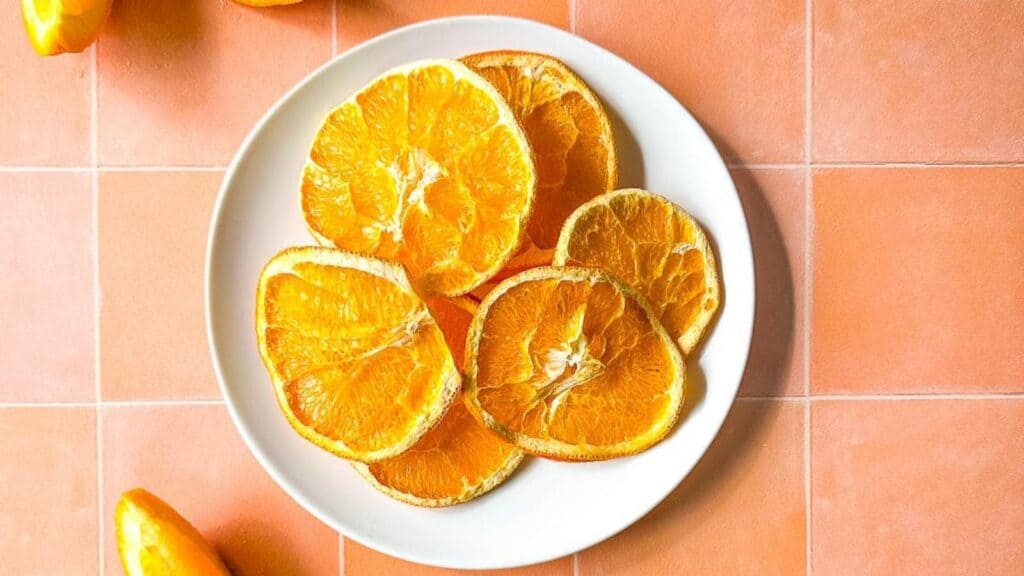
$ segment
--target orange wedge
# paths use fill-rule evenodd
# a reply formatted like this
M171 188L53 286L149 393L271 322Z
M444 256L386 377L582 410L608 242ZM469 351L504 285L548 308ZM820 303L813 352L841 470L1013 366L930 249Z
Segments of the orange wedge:
M462 64L447 60L430 60L397 67L368 84L328 115L316 136L301 182L302 210L309 229L320 243L403 262L417 285L426 292L449 296L465 294L498 272L518 248L534 202L536 174L529 142L506 103L490 84Z
M82 52L95 41L110 11L112 0L21 0L23 21L33 48L41 55L47 56L70 52Z
M697 346L719 305L719 283L714 255L709 242L700 226L678 206L659 196L640 189L623 189L598 197L576 210L565 223L554 257L554 265L590 266L604 269L631 286L644 296L668 331L677 341L684 353L689 354Z
M460 387L460 376L440 329L414 290L401 265L328 248L307 247L284 250L270 261L261 274L258 284L256 326L260 353L271 376L280 405L290 424L305 438L340 457L369 463L398 455L413 446L442 417Z
M554 248L563 222L580 205L598 195L616 187L618 171L614 137L609 120L599 100L586 83L562 62L550 56L527 52L497 51L470 55L460 59L489 81L508 102L525 131L536 158L538 181L537 204L528 226L529 240L536 249L549 251ZM534 260L529 259L511 268L527 269Z
M467 340L467 359L464 392L469 409L481 423L528 453L563 460L598 460L634 454L647 448L665 436L678 418L684 395L685 368L680 351L648 306L633 290L605 272L594 269L545 267L532 269L504 281L486 296L472 322Z
M437 507L453 505L471 500L489 491L501 483L517 468L523 457L522 452L482 427L471 415L460 398L455 401L441 422L408 451L394 458L371 464L354 464L355 468L377 489L395 499L418 506ZM454 355L463 358L466 334L477 305L467 298L452 300L441 298L428 298L427 302Z
M119 554L125 574L129 576L230 576L230 573L210 546L193 526L165 502L143 489L134 489L122 495L115 508L115 530Z

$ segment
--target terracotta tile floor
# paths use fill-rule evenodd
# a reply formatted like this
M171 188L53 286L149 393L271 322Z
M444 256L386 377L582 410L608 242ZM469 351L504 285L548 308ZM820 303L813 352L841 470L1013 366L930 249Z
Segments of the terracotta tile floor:
M339 51L398 26L447 15L486 13L530 17L583 36L624 56L659 81L700 119L729 163L750 225L757 267L758 306L752 351L741 394L720 435L692 475L654 512L624 533L573 557L506 573L533 576L704 574L974 574L1018 576L1024 569L1024 378L1024 9L1024 0L963 3L815 0L749 3L604 0L520 1L310 0L288 8L255 11L224 0L119 0L100 43L82 54L40 60L28 50L14 1L0 10L3 86L0 97L0 404L0 573L119 575L109 513L121 490L147 486L187 513L241 575L430 575L455 573L401 562L338 537L283 494L248 453L228 419L210 368L202 322L202 262L209 216L224 167L253 122L289 87Z

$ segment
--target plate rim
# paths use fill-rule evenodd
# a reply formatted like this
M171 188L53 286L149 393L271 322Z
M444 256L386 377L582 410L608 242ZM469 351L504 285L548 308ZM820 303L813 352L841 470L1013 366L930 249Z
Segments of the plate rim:
M721 153L705 129L689 110L659 83L623 57L581 36L546 23L530 19L503 15L473 14L429 19L394 29L366 40L335 55L305 76L274 102L253 126L241 143L224 173L211 216L204 262L204 300L205 326L210 357L224 404L235 427L246 446L263 469L286 494L310 514L345 538L350 538L360 544L396 558L424 565L456 569L498 569L531 566L573 555L607 540L622 532L647 515L686 479L705 456L710 446L718 436L736 401L749 359L753 338L757 287L753 248L749 225L738 190ZM745 340L738 348L742 353L740 375L732 389L727 408L700 450L700 455L685 472L647 507L640 506L630 519L617 529L597 538L582 546L555 554L548 554L516 563L469 564L424 558L377 540L337 521L288 481L271 461L262 446L255 441L237 406L238 402L226 381L218 348L214 325L213 286L212 268L226 197L242 161L266 125L295 94L318 79L341 60L387 42L393 37L424 29L453 24L474 24L499 25L503 23L536 27L545 32L568 36L650 80L655 90L672 101L697 129L700 138L715 151L715 162L724 173L743 222L743 237L749 265L746 271L751 281L746 307L750 310L749 321L742 327ZM719 320L720 311L712 322L711 331ZM725 296L726 302L736 296Z

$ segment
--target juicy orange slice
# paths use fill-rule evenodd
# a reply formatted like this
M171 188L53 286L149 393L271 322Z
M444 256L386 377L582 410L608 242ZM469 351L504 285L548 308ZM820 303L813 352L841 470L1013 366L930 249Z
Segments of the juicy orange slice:
M304 437L336 455L368 463L397 455L414 445L443 415L460 387L460 377L441 330L414 291L401 265L328 248L307 247L287 249L271 259L261 275L258 288L256 326L260 353L271 376L281 408L291 425Z
M43 56L55 55L67 52L82 52L96 40L111 8L112 0L22 0L22 11L23 21L31 43L36 52Z
M397 500L416 505L431 507L449 506L471 500L489 491L501 483L517 468L523 457L523 453L482 426L472 417L460 397L453 404L440 423L408 451L394 458L371 464L355 464L356 469L377 489ZM463 357L466 335L477 304L466 298L452 300L441 298L427 298L428 305L444 334L453 354L459 358Z
M328 115L317 134L302 179L302 208L307 225L320 243L401 261L424 292L451 296L466 293L498 272L518 248L533 204L537 176L528 142L507 104L489 83L457 61L434 60L414 63L391 70L364 87Z
M528 226L529 241L538 249L550 251L555 246L562 224L572 211L591 198L616 187L618 172L614 138L609 120L599 100L584 81L559 60L543 54L511 51L495 51L465 56L461 60L489 81L508 102L524 129L535 154L538 179L537 204Z
M467 341L467 359L464 393L471 412L486 426L529 453L564 460L598 460L633 454L649 447L666 435L678 417L684 394L685 368L678 348L644 301L613 276L597 269L544 267L528 270L503 282L487 295L473 321Z
M554 265L591 266L606 270L633 287L646 298L668 331L677 341L684 353L689 354L696 347L719 305L719 283L714 255L709 242L699 225L678 206L659 196L640 189L623 189L598 197L577 209L565 223L554 257Z
M115 509L115 527L118 550L125 573L129 576L176 576L186 574L193 576L230 576L230 573L210 546L193 526L165 502L143 489L134 489L122 495Z

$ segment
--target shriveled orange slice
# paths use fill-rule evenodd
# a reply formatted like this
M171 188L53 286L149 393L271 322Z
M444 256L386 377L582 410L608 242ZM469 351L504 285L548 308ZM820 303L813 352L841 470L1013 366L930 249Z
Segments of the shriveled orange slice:
M123 494L116 505L114 521L118 549L124 571L127 576L231 576L229 572L212 548L192 525L165 502L144 489L134 489Z
M689 354L697 345L719 306L719 282L713 250L701 227L679 207L658 195L639 189L623 189L598 197L577 209L565 223L554 257L554 265L591 266L606 270L633 287L645 297L661 321L685 353Z
M542 54L512 51L494 51L467 56L460 59L489 81L508 102L524 129L535 154L538 179L537 204L528 226L529 241L536 249L549 251L554 248L563 222L575 208L593 197L615 188L618 175L617 159L612 128L600 101L584 81L558 59ZM530 266L512 266L521 269Z
M417 296L401 265L328 248L306 247L287 249L271 259L260 276L257 297L256 328L260 353L273 381L280 406L291 425L306 439L339 456L358 461L371 462L395 456L412 447L443 415L460 387L460 375L440 329L423 301Z
M517 468L523 457L522 452L481 426L472 416L460 398L453 403L441 422L408 451L394 458L371 464L354 464L355 468L377 489L397 500L420 506L433 507L449 506L471 500L489 491L501 483ZM427 298L428 306L445 335L453 354L461 358L464 352L466 334L477 304L466 298L452 300L441 298Z
M31 43L38 54L45 56L55 55L68 52L82 52L96 40L110 12L112 0L21 0L23 21Z
M646 449L665 436L678 418L684 395L685 369L680 351L651 310L633 290L605 272L593 268L534 268L504 281L486 296L473 320L467 340L467 360L464 391L469 409L483 424L527 452L560 460L598 460L633 454Z
M320 243L400 261L407 267L414 281L426 292L450 296L465 294L498 272L517 250L534 202L536 175L531 149L520 126L500 94L481 77L457 61L433 60L410 64L389 71L360 90L328 115L315 138L302 179L302 209L308 227Z

